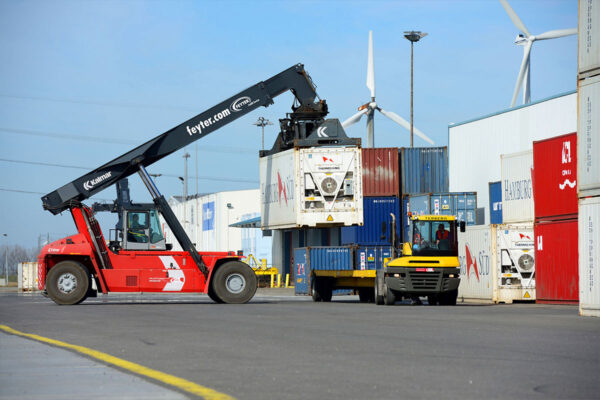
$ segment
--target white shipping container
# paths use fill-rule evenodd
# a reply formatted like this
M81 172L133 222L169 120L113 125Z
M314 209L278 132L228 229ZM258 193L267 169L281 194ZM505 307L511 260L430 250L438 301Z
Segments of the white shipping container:
M532 149L532 142L577 131L577 94L573 92L527 105L505 110L483 117L449 126L449 190L461 192L473 191L477 192L478 204L489 206L489 181L501 181L500 155L518 152ZM485 223L489 224L489 212L485 211Z
M18 264L18 282L17 286L19 291L38 291L38 262L24 262Z
M579 199L579 216L578 220L579 240L579 307L580 315L600 317L600 197L591 197Z
M463 299L500 303L510 303L521 300L528 301L535 300L535 265L533 235L533 224L520 224L506 225L467 226L465 233L459 233L459 257L461 269L461 279L458 296Z
M532 150L521 152L501 155L501 173L502 177L501 182L503 213L503 223L526 222L533 221L535 217L532 183L533 154Z
M281 229L303 227L325 227L351 225L363 225L362 199L361 150L356 147L317 147L301 149L297 148L260 158L259 166L260 174L261 210L262 229Z
M580 74L584 75L600 68L600 1L596 0L579 0L579 7L578 48L578 70Z
M595 191L594 195L600 195L600 76L589 78L578 82L579 87L578 96L579 107L578 128L578 143L577 147L578 157L578 190L580 194L584 192ZM600 9L600 0L598 5Z

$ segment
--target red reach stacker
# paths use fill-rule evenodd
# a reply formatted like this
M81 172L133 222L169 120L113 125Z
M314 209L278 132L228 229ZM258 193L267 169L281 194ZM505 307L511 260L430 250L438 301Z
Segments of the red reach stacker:
M134 149L42 197L43 207L54 215L69 210L79 233L45 245L38 257L39 289L58 304L65 305L78 304L98 293L121 292L185 292L206 293L217 303L246 303L253 297L257 287L255 273L233 252L197 252L166 200L161 194L145 168L159 160L261 106L273 104L272 98L290 90L296 98L291 112L280 123L281 131L272 149L261 153L267 155L298 146L315 146L331 144L352 144L356 139L347 138L338 120L325 120L327 105L324 100L318 100L315 87L302 64L297 64L263 82L258 83ZM152 196L153 203L141 205L117 199L113 212L119 212L119 222L107 241L94 215L94 210L81 202L136 173L137 172ZM166 243L159 222L159 214L163 217L184 251L170 251L172 246ZM320 126L333 123L339 127L337 135L321 136L316 132Z

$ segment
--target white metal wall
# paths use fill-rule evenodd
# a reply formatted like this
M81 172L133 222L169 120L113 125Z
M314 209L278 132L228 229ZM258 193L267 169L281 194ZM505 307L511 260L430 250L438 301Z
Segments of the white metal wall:
M534 221L534 206L532 180L533 154L532 150L522 152L501 155L501 173L502 177L501 182L502 199L503 219L503 223L526 222Z
M242 228L229 227L229 225L242 220L249 215L257 215L260 211L260 196L258 188L249 190L231 191L210 194L191 199L183 203L171 198L169 202L175 214L188 234L192 242L196 244L197 251L235 251L243 249L242 237L243 233ZM168 243L173 243L173 250L181 250L181 247L165 224L165 229Z
M572 93L468 122L449 127L449 191L476 191L478 195L478 205L486 208L485 223L489 223L489 182L501 180L500 155L518 152L532 149L532 142L564 134L575 132L577 128L577 93Z
M468 226L465 233L459 233L459 258L461 271L460 273L461 277L458 294L460 298L493 301L497 298L497 292L496 277L497 273L496 269L491 267L496 266L495 259L495 232L489 224L484 226Z
M579 0L579 16L578 39L579 44L578 57L578 70L580 74L592 71L600 68L600 1L596 0Z
M578 153L578 191L582 192L594 190L596 195L600 193L600 76L579 81L579 109L578 124L579 122L577 151ZM597 5L600 9L600 0Z

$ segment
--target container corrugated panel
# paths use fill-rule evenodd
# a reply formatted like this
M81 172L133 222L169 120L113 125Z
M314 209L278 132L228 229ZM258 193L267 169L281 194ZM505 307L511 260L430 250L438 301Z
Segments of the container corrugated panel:
M533 192L535 216L536 220L546 218L570 215L576 217L578 208L577 197L577 150L577 137L576 132L541 141L533 142Z
M502 190L503 218L503 223L528 222L534 220L534 209L532 183L533 153L531 149L528 151L501 155Z
M489 205L490 213L490 224L502 224L502 197L501 182L500 181L496 182L489 182L489 191L490 207Z
M379 270L383 268L384 260L387 258L391 258L392 254L392 246L359 246L356 251L356 256L355 269L360 270Z
M444 192L449 191L448 166L448 156L447 147L433 147L429 148L400 148L400 155L401 195L419 193Z
M353 270L354 262L354 247L350 246L341 246L337 247L309 247L309 260L308 262L311 270Z
M399 148L362 148L362 169L363 191L363 196L394 196L398 197L400 194L399 184L400 180L399 167Z
M578 94L579 111L578 122L578 153L577 157L578 161L578 183L579 197L584 197L583 192L594 190L594 195L600 194L600 111L600 76L596 77L590 78L578 82L579 87Z
M579 237L579 283L580 315L600 317L600 197L591 197L579 199L579 217L578 221Z
M577 219L566 220L538 223L534 224L536 276L536 293L538 302L548 302L577 303L579 298L578 247L578 224Z
M578 39L579 46L578 53L578 70L580 74L600 69L600 3L596 0L579 0L579 16Z
M492 271L492 267L496 265L494 252L495 248L495 230L488 225L484 226L473 226L467 227L465 232L458 232L459 249L460 273L461 277L458 294L459 298L486 300L487 301L497 301L494 292L498 290L498 286L495 271Z
M308 252L308 248L298 248L294 250L295 278L295 282L294 286L296 295L306 295L310 294L310 287L309 283L310 271L308 264L308 257L307 259Z
M393 213L396 218L396 235L400 239L401 229L400 199L397 197L365 197L363 200L363 214L364 226L341 227L342 245L352 244L365 245L386 245L391 243L391 226L392 218L389 214ZM383 223L385 223L385 234L383 228Z

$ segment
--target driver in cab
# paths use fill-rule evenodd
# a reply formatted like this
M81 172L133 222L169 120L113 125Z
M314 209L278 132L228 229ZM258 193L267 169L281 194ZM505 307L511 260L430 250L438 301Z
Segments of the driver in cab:
M128 236L128 240L132 242L145 243L149 240L145 234L145 226L139 223L139 215L134 213L129 222Z

